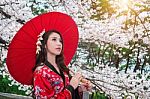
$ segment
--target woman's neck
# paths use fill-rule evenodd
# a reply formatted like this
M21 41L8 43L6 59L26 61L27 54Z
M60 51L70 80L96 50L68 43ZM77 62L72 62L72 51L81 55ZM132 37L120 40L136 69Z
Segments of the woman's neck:
M56 70L59 74L60 72L60 71L56 63L56 56L51 55L47 55L47 60L52 66L53 64L53 66Z
M56 56L52 55L47 55L47 61L49 62L54 66L56 66Z

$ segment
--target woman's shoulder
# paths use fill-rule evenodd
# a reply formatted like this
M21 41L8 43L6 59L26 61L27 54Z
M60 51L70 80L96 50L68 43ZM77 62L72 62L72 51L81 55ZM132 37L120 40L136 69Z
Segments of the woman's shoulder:
M35 73L39 73L43 72L43 70L47 68L45 65L40 65L38 66L37 66L34 72Z
M34 72L35 73L41 73L39 74L43 73L50 72L52 71L49 67L44 64L43 65L37 66Z
M46 77L47 78L48 76L49 78L52 73L51 71L53 71L45 65L42 66L38 66L35 70L33 74L33 75L35 78L38 77L44 77L45 78Z
M34 70L36 71L40 71L44 66L45 65L41 66L36 66L38 67Z

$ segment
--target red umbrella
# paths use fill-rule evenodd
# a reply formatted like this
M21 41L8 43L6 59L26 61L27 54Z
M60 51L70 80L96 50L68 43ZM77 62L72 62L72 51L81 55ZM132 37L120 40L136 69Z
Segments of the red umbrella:
M78 42L78 31L77 26L73 19L69 16L63 13L57 12L50 12L48 13L42 14L32 19L25 24L16 34L11 42L9 46L6 63L8 67L8 69L10 73L13 77L14 79L23 84L30 85L32 84L32 73L33 73L32 69L35 65L36 58L36 47L37 37L45 28L45 31L52 30L56 30L61 33L64 43L64 50L65 62L67 66L70 62L77 48Z

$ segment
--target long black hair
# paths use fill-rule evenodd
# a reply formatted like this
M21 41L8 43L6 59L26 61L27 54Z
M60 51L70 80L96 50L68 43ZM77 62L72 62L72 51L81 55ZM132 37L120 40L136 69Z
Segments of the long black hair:
M33 71L37 68L36 67L43 65L47 60L47 52L45 46L50 35L54 32L59 34L62 40L62 47L63 45L63 39L61 35L58 31L54 30L50 30L50 31L45 32L42 37L44 39L42 40L41 41L41 46L40 44L41 51L39 51L39 54L36 54L36 59L35 68L34 66ZM62 71L67 72L65 73L69 74L69 70L66 66L64 62L64 60L63 47L62 50L59 56L58 54L56 57L56 63L59 69Z

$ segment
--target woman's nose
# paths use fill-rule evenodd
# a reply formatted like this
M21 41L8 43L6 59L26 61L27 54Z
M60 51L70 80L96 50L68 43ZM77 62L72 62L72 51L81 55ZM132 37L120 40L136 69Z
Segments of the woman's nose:
M57 43L59 45L63 44L58 40Z

